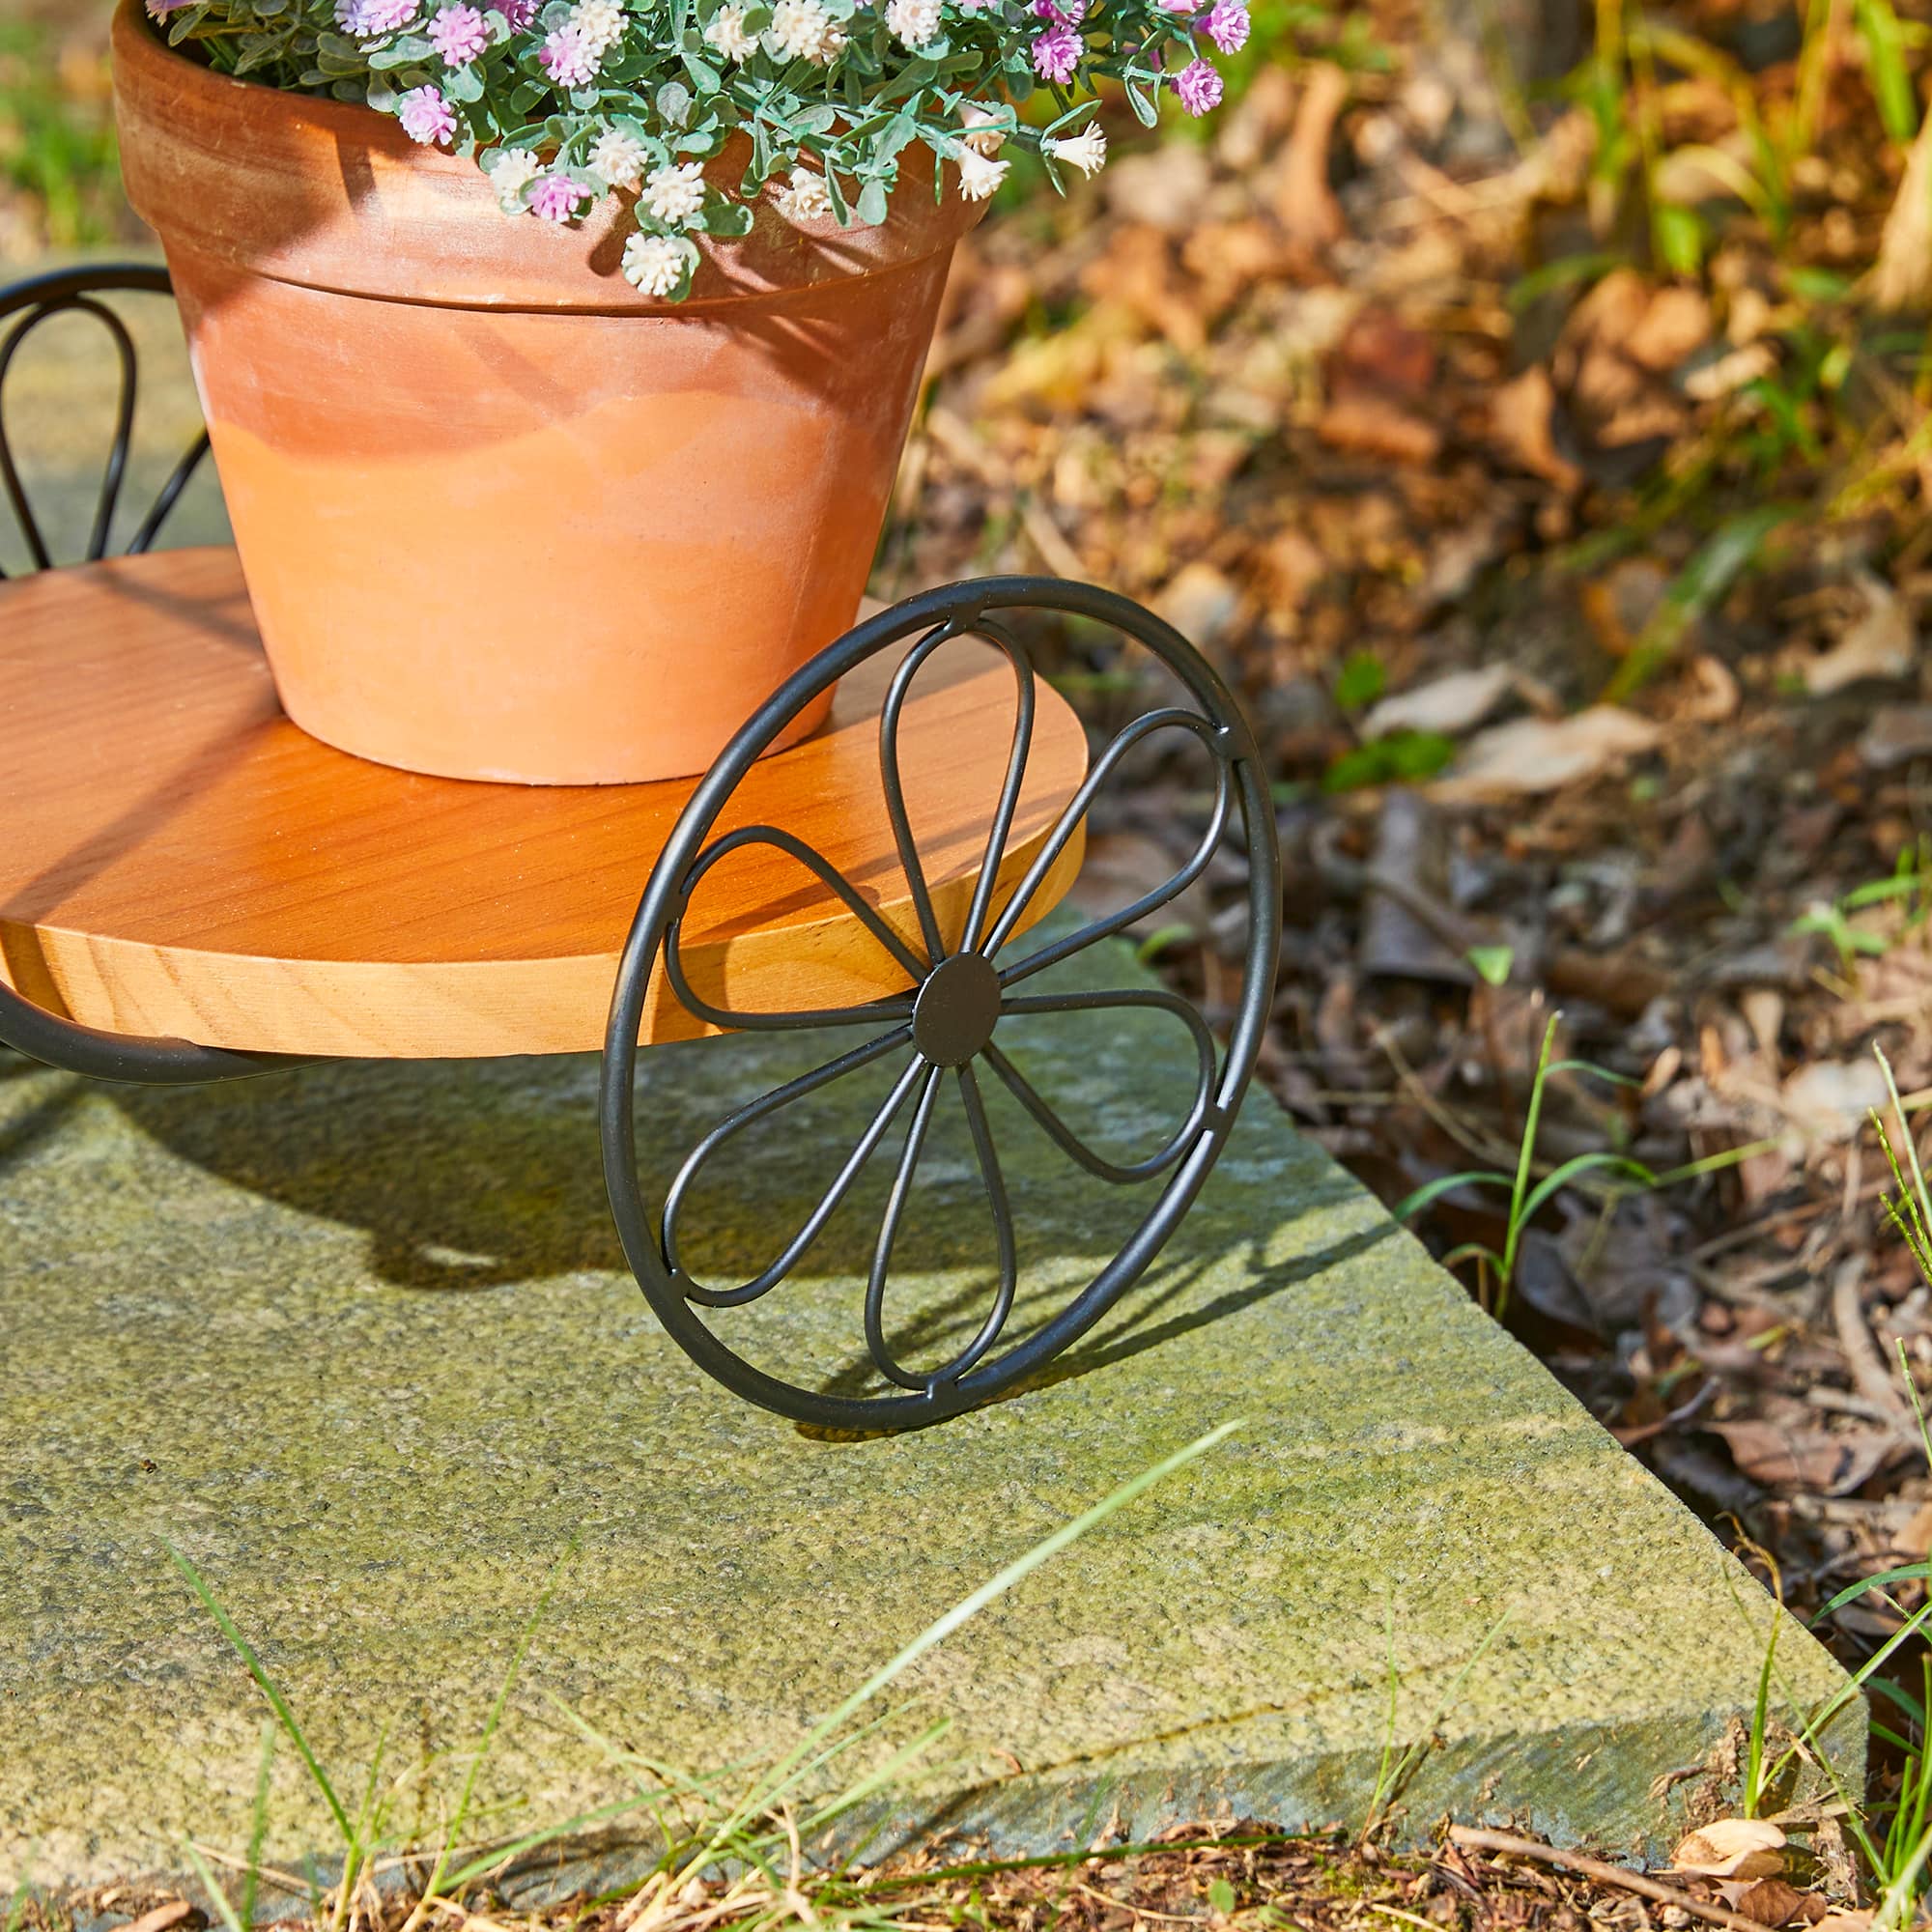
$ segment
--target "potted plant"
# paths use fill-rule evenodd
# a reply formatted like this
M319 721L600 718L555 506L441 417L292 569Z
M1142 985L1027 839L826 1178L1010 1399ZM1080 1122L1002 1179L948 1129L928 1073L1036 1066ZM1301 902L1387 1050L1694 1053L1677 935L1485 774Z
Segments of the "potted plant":
M1102 165L1095 83L1110 77L1149 123L1165 94L1199 115L1221 98L1213 56L1246 38L1242 0L124 0L113 31L117 100L129 198L162 239L181 300L211 435L260 629L288 714L324 740L383 762L462 778L568 783L637 781L699 771L766 693L852 620L872 560L952 254L1023 145L1039 151L1055 180Z

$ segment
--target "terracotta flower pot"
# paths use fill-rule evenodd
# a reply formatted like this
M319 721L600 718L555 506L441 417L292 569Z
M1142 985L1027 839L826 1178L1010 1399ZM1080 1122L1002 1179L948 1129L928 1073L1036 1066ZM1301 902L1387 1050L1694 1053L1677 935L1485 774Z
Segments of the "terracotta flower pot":
M629 212L608 203L579 229L504 213L472 161L412 145L385 115L220 76L164 46L132 0L123 0L113 37L123 162L131 202L160 236L177 285L215 456L260 629L286 710L313 735L370 759L452 777L556 784L639 781L699 772L766 694L853 620L873 556L953 245L980 209L908 179L885 226L841 233L829 221L794 227L766 204L744 241L713 248L683 305L639 296L618 272Z

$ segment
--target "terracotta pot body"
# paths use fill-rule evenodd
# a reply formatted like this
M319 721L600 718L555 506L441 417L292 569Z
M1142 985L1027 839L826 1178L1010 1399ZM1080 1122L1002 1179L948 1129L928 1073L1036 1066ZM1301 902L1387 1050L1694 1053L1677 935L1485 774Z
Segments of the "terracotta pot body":
M222 77L167 49L128 0L114 26L115 78L126 181L135 208L160 235L179 294L213 445L262 636L287 713L314 735L366 758L448 777L554 783L636 781L700 772L765 695L853 621L876 547L953 244L980 211L909 180L884 227L842 234L831 222L793 226L763 206L751 236L710 253L684 305L640 297L617 270L628 213L611 205L579 229L503 214L473 162L414 146L387 116Z

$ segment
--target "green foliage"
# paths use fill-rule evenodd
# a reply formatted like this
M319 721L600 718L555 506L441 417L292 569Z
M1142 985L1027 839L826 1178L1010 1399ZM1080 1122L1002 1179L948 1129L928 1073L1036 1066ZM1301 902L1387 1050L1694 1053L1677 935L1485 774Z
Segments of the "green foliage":
M1606 1150L1592 1150L1565 1160L1538 1180L1534 1179L1534 1156L1548 1083L1558 1075L1572 1071L1624 1087L1634 1083L1590 1062L1550 1060L1561 1014L1552 1014L1546 1028L1531 1084L1515 1174L1492 1170L1469 1170L1442 1176L1413 1191L1394 1209L1395 1219L1406 1222L1443 1196L1469 1186L1506 1189L1509 1199L1503 1249L1499 1252L1480 1242L1463 1243L1443 1258L1447 1265L1473 1259L1483 1271L1484 1301L1498 1315L1507 1307L1523 1234L1548 1203L1564 1187L1594 1174L1609 1175L1646 1189L1659 1184L1661 1177L1631 1157Z
M76 55L63 59L56 32L41 20L0 19L0 183L35 205L47 243L62 250L98 245L115 240L122 227L116 141L102 71L95 61Z
M479 157L512 213L531 210L567 219L612 191L636 191L635 220L650 245L627 249L624 271L647 293L682 298L699 254L694 238L743 236L761 196L775 187L787 219L833 215L840 227L882 223L908 151L926 150L936 192L946 192L949 163L956 192L980 199L996 189L1009 163L981 154L964 137L974 128L1042 156L1048 176L1099 165L1089 123L1105 83L1150 127L1182 71L1218 50L1187 18L1151 0L1100 0L1073 26L1054 27L1066 43L1065 85L1042 79L1036 48L1049 23L1018 0L503 0L483 14L457 0L154 0L172 44L195 49L220 71L397 113L410 132ZM670 173L728 157L732 179L684 191ZM479 50L448 42L449 17L487 22Z
M1404 729L1363 744L1339 756L1323 776L1322 788L1331 793L1383 784L1424 781L1436 775L1452 760L1458 749L1454 740L1440 733Z
M1901 852L1890 876L1861 886L1834 900L1814 903L1791 924L1793 933L1824 935L1837 952L1841 969L1849 969L1859 956L1882 956L1902 941L1922 931L1932 917L1932 841L1921 838L1917 846ZM1889 931L1856 923L1857 914L1885 904L1898 907L1898 923ZM1884 1142L1884 1124L1878 1122L1880 1137Z
M1385 688L1386 672L1380 660L1372 650L1356 650L1345 659L1336 677L1334 691L1335 702L1345 711L1357 711L1365 708L1380 697Z

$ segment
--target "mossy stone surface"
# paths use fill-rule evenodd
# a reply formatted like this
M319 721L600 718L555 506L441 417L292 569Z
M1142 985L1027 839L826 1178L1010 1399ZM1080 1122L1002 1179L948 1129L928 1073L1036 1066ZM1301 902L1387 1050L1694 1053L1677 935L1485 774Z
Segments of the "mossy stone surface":
M385 1722L393 1772L471 1744L547 1580L554 1589L484 1782L503 1836L624 1793L627 1781L564 1712L636 1751L696 1770L775 1756L931 1618L1123 1480L1231 1416L1246 1426L995 1603L901 1680L874 1754L941 1716L952 1725L873 1815L897 1832L949 1823L1013 1854L1223 1812L1295 1823L1361 1816L1382 1757L1394 1656L1397 1746L1436 1735L1404 1799L1416 1833L1446 1808L1631 1850L1668 1833L1699 1783L1652 1781L1708 1757L1750 1703L1775 1609L1705 1530L1260 1093L1199 1204L1151 1273L1037 1387L932 1431L895 1438L830 1441L734 1401L662 1336L621 1265L602 1198L589 1061L328 1066L206 1092L113 1092L9 1061L0 1083L0 1875L69 1885L180 1863L181 1837L239 1853L246 1841L264 1700L163 1553L178 1544L252 1638L345 1791L359 1784ZM1043 1090L1091 1125L1130 1139L1174 1105L1175 1052L1078 1020L1035 1020L1018 1056ZM1033 1299L1100 1264L1132 1220L1103 1190L1081 1186L1009 1105L995 1110ZM639 1103L648 1160L836 1043L743 1037L646 1054ZM856 1091L778 1133L720 1197L712 1260L767 1256L801 1219L867 1098ZM908 1233L907 1348L974 1318L971 1161L941 1136L935 1200ZM855 1353L867 1226L764 1304L766 1341L837 1376ZM326 1813L284 1749L275 1767L268 1859L286 1871L336 1850ZM1795 1625L1777 1646L1783 1700L1812 1709L1843 1679ZM461 1770L445 1763L406 1786L397 1828L431 1833ZM1850 1711L1830 1733L1840 1774L1860 1776L1863 1718Z

